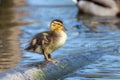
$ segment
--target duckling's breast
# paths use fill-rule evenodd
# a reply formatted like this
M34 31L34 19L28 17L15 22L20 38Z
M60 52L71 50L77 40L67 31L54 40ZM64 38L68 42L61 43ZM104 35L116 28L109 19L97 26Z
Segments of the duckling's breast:
M47 47L46 48L46 53L50 54L51 53L59 48L65 44L67 37L66 33L64 32L58 32L57 31L56 36L54 36L52 40L53 40L49 46Z
M59 33L57 37L55 37L55 39L54 43L53 43L56 48L58 48L64 45L66 41L67 37L66 33L63 31L59 32Z

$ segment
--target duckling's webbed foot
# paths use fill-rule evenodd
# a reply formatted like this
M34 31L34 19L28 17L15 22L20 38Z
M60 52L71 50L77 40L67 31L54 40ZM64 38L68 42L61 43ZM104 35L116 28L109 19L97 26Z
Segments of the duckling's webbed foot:
M53 59L51 58L51 54L48 54L48 58L52 60L52 62L57 63L59 62L55 59Z
M44 54L45 58L46 61L50 62L57 63L57 60L53 59L52 59L50 54L46 55L48 54Z
M50 58L46 59L46 61L56 63L58 63L58 61L54 59Z

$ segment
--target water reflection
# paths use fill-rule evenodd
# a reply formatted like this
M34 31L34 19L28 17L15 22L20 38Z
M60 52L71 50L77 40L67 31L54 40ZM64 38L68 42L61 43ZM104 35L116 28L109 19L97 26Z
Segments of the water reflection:
M8 8L16 6L23 6L27 5L26 1L24 0L0 0L0 7Z
M21 60L21 56L19 48L18 37L19 33L20 35L19 26L22 24L23 25L21 21L21 17L20 16L25 12L21 11L17 10L19 9L14 8L14 6L19 6L24 4L25 6L25 1L23 0L0 0L0 16L1 14L0 19L0 72L1 72L5 70L10 69L16 66L17 63Z
M95 32L99 32L99 29L98 31L99 27L97 30L95 29L100 25L111 26L109 27L108 27L110 31L117 30L120 28L120 18L108 16L107 17L103 16L102 17L96 16L94 16L90 14L86 14L79 10L77 14L77 17L76 17L78 21L82 21L86 27L90 29L91 31ZM115 0L116 3L120 11L120 0ZM96 23L97 21L97 25Z
M120 18L112 17L100 17L87 14L84 14L80 13L80 10L77 15L77 19L78 21L82 21L86 28L87 27L90 31L95 32L104 32L103 28L104 27L100 28L100 27L104 25L105 27L104 28L106 28L107 25L107 29L104 31L106 32L106 30L108 31L110 31L119 30L120 26L119 27L120 23Z

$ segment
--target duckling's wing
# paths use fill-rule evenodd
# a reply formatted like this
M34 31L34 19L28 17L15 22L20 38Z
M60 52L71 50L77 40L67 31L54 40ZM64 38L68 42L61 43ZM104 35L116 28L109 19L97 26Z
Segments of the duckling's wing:
M32 40L29 46L29 47L26 48L26 50L39 53L42 53L42 50L46 49L44 48L50 45L51 41L51 37L49 36L51 36L51 32L47 31L45 32L43 32L36 35Z

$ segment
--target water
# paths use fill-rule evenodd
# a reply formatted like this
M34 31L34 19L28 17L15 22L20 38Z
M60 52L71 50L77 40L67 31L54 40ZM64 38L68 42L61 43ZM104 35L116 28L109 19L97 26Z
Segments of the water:
M1 14L0 19L0 72L1 72L7 69L11 69L11 68L15 67L16 64L20 61L21 57L20 57L21 55L19 51L19 47L18 45L19 43L17 39L18 38L17 34L18 35L20 31L19 31L18 27L16 27L18 22L19 22L16 16L17 13L18 15L18 13L14 11L16 10L5 8L0 8L0 16ZM16 30L16 31L13 30L17 29Z
M104 56L99 60L92 64L87 66L82 69L79 69L65 78L64 80L70 80L74 79L77 80L81 79L86 80L119 80L120 78L120 65L119 67L120 58L119 60L120 55L116 55L118 54L114 55L106 55Z
M52 57L56 58L57 57L61 57L66 55L73 54L79 52L83 52L81 53L97 50L107 49L114 46L119 44L120 40L119 41L120 34L119 29L115 26L108 25L108 23L105 25L99 24L96 29L101 31L100 33L96 33L92 32L84 25L82 21L77 21L76 15L77 15L78 10L76 6L69 0L64 0L60 1L56 0L30 0L24 1L24 0L20 3L16 2L15 8L11 2L9 6L13 8L6 8L7 6L2 6L6 9L2 8L0 10L2 11L0 21L0 71L2 72L9 69L13 68L16 66L29 64L33 62L37 62L45 60L44 59L43 55L41 55L34 53L21 50L28 46L29 41L31 40L34 35L40 32L47 30L49 30L49 25L51 20L56 19L54 18L60 19L63 21L68 31L67 32L68 38L67 42L63 47L56 51L52 54ZM74 72L59 79L66 80L115 80L119 80L120 78L120 67L119 63L120 61L119 57L120 55L120 51L116 51L116 54L105 55L100 59L93 63L81 69L81 68ZM22 33L21 34L21 35L18 34ZM45 2L48 1L47 3Z

